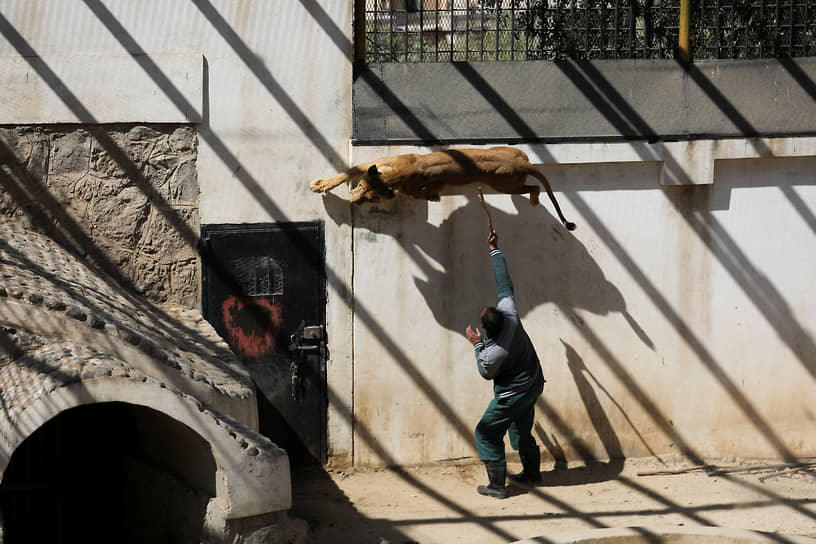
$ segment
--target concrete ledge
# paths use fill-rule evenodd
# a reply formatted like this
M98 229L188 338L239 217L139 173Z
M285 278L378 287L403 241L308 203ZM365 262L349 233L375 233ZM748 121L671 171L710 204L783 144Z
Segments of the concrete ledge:
M713 183L716 161L762 158L816 157L816 137L783 137L779 138L764 138L654 142L639 141L630 142L582 143L581 142L552 144L542 143L521 144L512 146L525 151L532 163L537 165L645 162L655 162L660 164L659 185L703 185ZM410 153L425 153L447 148L440 146L402 145L374 146L363 146L351 145L350 150L350 163L354 164L374 160L381 157ZM498 144L473 146L456 145L449 148L474 147L491 147Z
M563 141L631 140L664 141L682 139L809 135L816 133L816 58L733 61L699 61L687 68L672 60L543 61L448 63L391 63L370 65L361 70L354 83L354 139L365 144L432 143Z
M202 53L176 54L42 57L0 57L0 124L127 123L197 123L202 121L204 68Z
M752 544L778 542L793 544L816 544L816 539L775 533L767 533L738 529L715 527L663 527L655 526L583 530L544 536L517 541L513 544L532 544L539 543L560 544L647 544L662 543L685 544Z

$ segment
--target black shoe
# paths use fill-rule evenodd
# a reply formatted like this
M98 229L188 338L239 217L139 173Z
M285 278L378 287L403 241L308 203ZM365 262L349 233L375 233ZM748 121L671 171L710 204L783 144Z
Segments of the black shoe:
M523 470L518 473L514 474L508 474L507 477L511 484L517 484L525 486L534 485L540 481L540 474L538 478L531 477Z
M511 482L524 485L533 485L537 483L541 480L540 465L540 450L537 445L520 452L519 453L523 469L520 473L515 474L511 474L507 476Z
M486 463L486 468L490 485L484 486L478 486L477 490L480 494L499 499L506 498L505 484L506 474L506 463Z

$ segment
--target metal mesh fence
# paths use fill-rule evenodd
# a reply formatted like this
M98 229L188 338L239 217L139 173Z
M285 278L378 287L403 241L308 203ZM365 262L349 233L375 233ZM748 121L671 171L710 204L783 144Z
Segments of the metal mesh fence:
M692 49L695 58L741 59L786 56L799 57L816 55L816 0L697 0L693 6Z
M557 59L673 58L676 52L679 29L680 0L365 0L366 62L401 62L491 61ZM693 0L691 27L693 58L757 58L783 55L807 56L816 54L816 0Z

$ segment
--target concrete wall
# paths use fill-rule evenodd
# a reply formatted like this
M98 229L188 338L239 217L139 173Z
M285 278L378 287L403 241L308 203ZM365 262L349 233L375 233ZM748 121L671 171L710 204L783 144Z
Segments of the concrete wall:
M198 215L199 191L196 176L196 131L189 125L119 126L60 125L52 127L18 125L13 128L0 128L0 161L3 165L3 182L0 186L0 216L9 221L18 221L47 234L97 265L113 277L154 302L167 302L193 307L199 305L201 278L198 256L194 242L200 229Z
M128 0L9 0L0 2L0 77L6 83L0 89L0 125L71 123L193 123L198 132L198 181L201 193L199 210L201 224L319 220L327 217L322 202L307 188L310 181L345 167L351 133L351 2L305 0L296 2L209 0L151 0L135 3ZM351 312L351 229L331 224L326 229L327 258L330 266L328 313L333 355L328 370L335 400L329 414L330 452L341 460L351 457Z
M699 458L733 455L776 457L812 455L816 444L810 400L816 375L813 304L809 303L816 229L816 160L810 139L718 142L709 161L684 161L668 144L522 146L550 179L566 216L579 226L572 234L561 226L548 202L535 209L522 197L486 196L515 285L521 316L540 355L547 380L534 433L549 454L573 460L680 453ZM470 344L460 335L468 324L476 324L481 306L495 302L495 289L486 248L487 223L474 188L465 188L433 204L403 199L356 209L355 218L355 404L360 426L371 432L371 444L355 441L355 459L361 463L406 463L472 456L471 430L489 400L491 387L478 376ZM408 147L354 149L356 162L377 156L419 150ZM679 163L693 176L685 185L666 184L665 169L680 169ZM804 156L783 156L795 143ZM772 149L781 157L757 158ZM711 170L711 185L699 177ZM730 149L726 159L715 150Z
M475 455L470 434L490 396L490 385L479 378L463 329L494 296L485 248L486 222L472 187L429 204L405 199L349 210L341 190L322 199L308 191L308 183L358 161L404 150L384 147L351 149L351 1L186 1L8 0L0 13L0 56L41 56L24 69L58 94L38 93L80 119L103 118L110 122L140 122L151 110L165 111L166 122L197 122L201 223L325 220L329 287L329 455L334 463L408 464ZM569 234L553 218L549 204L533 209L520 197L487 195L516 284L518 302L549 379L540 404L535 433L547 452L572 459L681 452L691 456L750 455L773 457L813 454L816 445L811 404L816 356L813 325L816 312L809 292L813 267L816 195L811 139L731 140L722 156L719 142L543 145L524 148L551 179L566 214L579 228ZM100 57L124 56L128 62L105 69L144 86L139 106L102 107L116 88L108 78L87 86ZM169 54L201 55L201 87L183 83L195 71L164 67ZM813 109L812 78L795 80L808 94L796 96ZM86 62L87 71L65 66L69 59ZM19 73L19 64L0 63L0 70ZM741 118L758 127L752 111L740 111ZM381 92L393 99L397 90L379 82ZM9 98L26 107L26 95L16 92ZM49 122L36 115L26 123ZM796 121L813 116L809 108Z
M816 108L812 107L816 92L816 57L731 61L702 59L687 67L673 60L553 61L452 63L389 63L369 65L354 82L354 138L359 144L392 143L531 141L664 140L799 135L813 135L816 131Z

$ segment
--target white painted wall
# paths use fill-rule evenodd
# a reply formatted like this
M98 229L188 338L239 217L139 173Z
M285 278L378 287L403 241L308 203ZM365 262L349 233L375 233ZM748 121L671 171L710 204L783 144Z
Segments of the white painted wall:
M0 124L80 122L199 122L198 178L201 190L201 223L230 223L315 220L327 217L321 199L309 192L309 182L345 166L351 129L351 0L241 0L0 0L0 81ZM351 399L350 228L326 224L327 260L330 268L328 314L332 351L328 372L334 401L329 414L330 451L341 460L351 457Z
M523 197L486 196L509 265L522 318L540 356L548 383L540 401L535 433L545 455L563 449L570 460L679 453L707 458L735 455L773 458L812 455L816 446L813 403L816 357L813 298L810 293L816 252L816 163L809 139L759 141L755 145L701 142L707 162L676 160L684 154L672 152L666 164L660 158L668 152L662 144L576 145L530 146L525 149L535 161L553 161L539 166L551 181L566 216L579 226L572 234L563 228L543 196L543 208L531 208ZM355 405L360 427L368 429L373 440L355 442L355 460L361 463L412 463L477 455L469 436L491 396L490 385L478 376L471 348L461 333L468 324L476 324L481 306L495 303L495 289L486 248L487 222L474 187L454 191L436 204L401 199L355 210ZM422 149L400 148L355 148L355 162ZM666 168L691 172L686 185L667 185ZM757 149L776 150L777 158L757 158ZM642 156L655 160L625 162ZM795 147L805 156L789 155Z
M810 293L816 254L816 164L810 139L787 140L764 147L739 140L722 156L720 144L685 147L638 144L525 148L551 179L567 215L579 228L569 234L554 220L549 203L533 209L520 197L487 195L509 263L524 323L533 338L548 378L535 429L545 452L563 447L569 457L694 453L704 457L812 455L816 447L814 395L816 306ZM140 108L121 108L121 122L141 121L139 112L174 105L198 104L199 96L175 93L179 76L159 70L145 59L166 54L200 54L203 60L200 111L199 173L202 223L325 220L329 277L329 447L333 462L408 464L475 455L471 432L490 397L490 385L477 375L470 346L460 333L495 296L485 245L487 225L473 187L430 204L401 198L386 204L356 208L353 220L341 189L322 199L307 190L310 180L334 173L346 163L351 132L351 0L199 0L0 0L0 56L39 55L55 74L81 56L93 80L95 58L141 53L120 74L149 87ZM114 82L99 80L75 95L81 103L94 104ZM392 153L393 149L351 149L351 162ZM26 104L26 93L0 88L1 99ZM0 71L17 62L0 62Z

